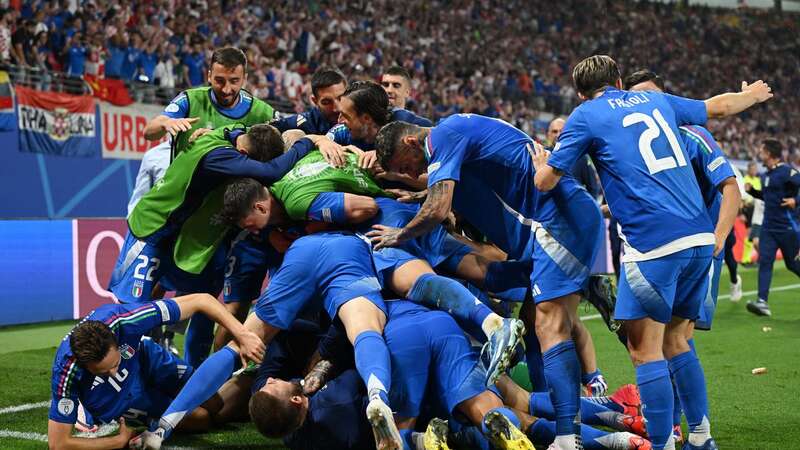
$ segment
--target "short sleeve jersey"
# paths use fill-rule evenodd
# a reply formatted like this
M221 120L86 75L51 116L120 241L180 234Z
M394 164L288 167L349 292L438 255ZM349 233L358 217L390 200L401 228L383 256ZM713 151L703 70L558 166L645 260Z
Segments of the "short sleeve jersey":
M712 225L685 147L679 136L678 126L690 124L704 124L708 118L704 102L652 91L632 92L608 88L598 97L583 103L570 115L549 159L549 165L566 173L580 156L589 153L597 170L612 214L620 223L625 240L632 249L631 254L669 254L692 246L713 244Z

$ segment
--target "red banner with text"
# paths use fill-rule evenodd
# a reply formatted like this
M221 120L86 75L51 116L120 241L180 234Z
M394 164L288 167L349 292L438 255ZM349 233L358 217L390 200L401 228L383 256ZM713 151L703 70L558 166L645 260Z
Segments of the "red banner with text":
M125 107L118 107L105 102L100 102L100 117L102 136L102 152L103 158L122 159L142 159L145 152L165 139L158 141L147 141L144 136L144 129L148 121L163 112L163 106L136 103Z

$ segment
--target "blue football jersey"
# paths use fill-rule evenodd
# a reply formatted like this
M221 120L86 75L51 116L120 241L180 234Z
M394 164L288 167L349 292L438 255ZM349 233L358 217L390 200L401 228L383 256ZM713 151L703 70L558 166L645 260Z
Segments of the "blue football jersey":
M535 221L545 226L560 215L557 203L567 204L570 197L577 191L584 191L571 176L564 176L555 189L549 192L539 192L533 184L535 172L527 147L533 143L530 137L522 131L501 120L473 114L457 114L444 119L432 129L425 142L425 150L429 165L427 169L429 187L440 181L451 180L457 181L453 199L453 207L497 245L509 254L509 258L518 259L522 257L531 236L531 227Z
M692 164L700 189L701 194L708 211L712 224L717 225L722 196L718 187L727 179L736 176L718 144L707 129L696 125L686 125L679 128L680 134Z
M337 124L329 122L317 107L313 107L302 113L290 115L271 121L270 124L276 127L279 131L283 132L288 130L297 129L301 130L307 134L317 135L321 135L325 134Z
M163 324L176 323L180 318L180 310L177 304L171 300L165 299L145 304L113 304L101 306L89 314L84 320L98 320L109 326L116 338L121 356L121 360L115 376L96 376L78 366L71 350L68 334L62 341L56 353L52 370L50 419L62 423L72 424L76 422L78 401L81 401L94 418L102 422L109 422L117 419L126 412L141 388L140 367L141 338L154 327Z
M630 92L608 87L603 94L580 105L569 117L549 160L549 165L563 172L568 172L578 158L587 153L591 156L599 175L611 213L620 223L624 240L628 245L625 256L627 260L648 259L696 246L714 244L712 225L685 147L679 136L678 126L689 124L704 124L708 118L704 101L692 100L654 91Z

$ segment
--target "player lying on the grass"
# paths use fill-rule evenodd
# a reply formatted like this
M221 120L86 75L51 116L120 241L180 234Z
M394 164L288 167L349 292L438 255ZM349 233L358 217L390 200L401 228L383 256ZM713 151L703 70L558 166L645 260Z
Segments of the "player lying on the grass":
M357 236L342 232L324 232L302 237L293 242L286 254L283 262L255 307L255 313L249 316L243 326L259 335L265 344L269 343L281 329L287 329L301 311L308 312L324 309L332 319L337 318L341 320L355 349L356 366L371 399L365 414L372 425L376 443L379 449L399 449L402 444L390 410L386 403L391 386L391 368L389 356L382 333L385 322L385 307L380 293L381 288L373 268L369 245ZM215 353L200 366L162 416L157 431L144 433L130 442L136 448L158 448L187 414L213 395L232 373L238 360L239 348L236 343L232 343Z
M741 193L732 168L718 144L707 129L698 125L685 125L679 127L680 137L689 157L697 179L702 197L715 230L716 246L711 268L713 273L707 296L701 304L698 319L689 323L686 337L692 353L696 355L693 337L695 329L710 330L717 302L722 264L726 251L718 245L721 238L727 243L731 236L731 232L741 201ZM642 70L625 77L625 88L631 91L649 91L664 92L664 81L651 71ZM676 389L673 419L673 432L676 442L682 442L681 421L681 400ZM697 429L709 416L707 405L703 416L687 419L690 430ZM704 442L694 442L695 446Z
M406 241L428 233L454 209L512 258L519 259L531 258L533 262L530 284L537 310L535 328L543 353L544 371L557 412L558 448L564 450L580 448L577 417L579 406L581 368L572 336L581 291L585 290L602 235L600 211L592 197L570 177L565 177L555 193L542 193L533 186L534 170L528 153L535 144L527 134L500 120L469 114L452 115L431 129L402 122L392 122L381 129L376 140L379 162L384 169L416 177L428 172L428 196L414 219L402 228L381 228L368 233L377 248L398 246ZM534 323L526 323L527 328L534 328Z
M448 271L483 286L488 279L499 290L508 289L503 284L504 264L486 262L478 255L471 253L471 248L450 237L441 225L432 235L407 244L406 248L411 254L401 250L391 249L374 253L382 283L399 294L438 309L445 309L466 323L472 323L475 329L481 329L489 340L487 348L491 377L496 378L508 366L512 355L524 332L521 322L515 319L503 319L478 300L460 283L435 274L431 265ZM255 232L262 230L270 224L283 221L286 215L282 201L295 204L294 195L302 195L300 190L275 190L283 196L274 195L255 180L243 179L232 183L226 191L223 213L228 221ZM381 205L371 223L384 222L392 225L398 220L403 220L414 206L404 205L387 198L369 199L373 204ZM331 203L332 216L348 222L348 206L339 196L339 201ZM315 180L306 181L308 191L315 192ZM319 180L323 187L328 186L324 178ZM325 192L321 194L343 194Z
M675 448L672 435L673 405L671 370L689 422L698 424L683 449L716 449L704 416L707 403L705 378L701 364L686 341L688 323L696 318L708 287L708 275L714 248L722 249L729 228L715 234L693 170L688 166L686 150L678 139L680 125L705 123L709 117L721 117L737 113L772 97L770 89L764 82L744 83L742 92L725 94L701 102L656 92L624 92L618 66L609 56L597 55L581 61L573 70L573 80L583 102L570 116L551 155L537 147L533 153L536 187L545 191L556 188L562 176L579 158L588 153L597 167L611 212L618 221L625 238L624 270L620 282L615 318L625 321L629 352L634 365L648 423L648 432L656 450Z
M555 437L555 423L535 416L542 412L552 418L553 412L547 393L529 394L503 376L504 388L518 404L516 413L503 405L506 392L502 395L493 387L487 390L483 382L483 368L463 332L447 314L402 300L387 301L388 319L384 333L392 360L394 388L390 394L390 401L407 448L445 448L447 442L446 427L429 426L425 438L414 431L418 417L439 414L483 431L467 433L472 442L457 442L470 448L489 448L489 441L497 448L532 448L530 443L520 431L520 427L527 431L527 437L538 445L549 445ZM354 381L351 370L329 381L315 380L316 387L326 386L308 398L303 392L311 382L306 378L303 389L298 383L269 378L250 399L250 413L260 432L271 437L285 437L286 445L295 450L319 448L356 449L368 447L363 431L367 426L361 417L365 402L363 385ZM647 440L629 433L608 433L582 426L588 449L647 449ZM582 411L591 422L626 430L635 427L642 432L642 419L624 416L587 400L582 402ZM352 364L346 353L332 356L331 366L335 368ZM337 328L334 324L323 342L325 346L342 349L341 345L326 344L335 336ZM443 445L432 446L434 439Z
M99 307L82 320L62 341L56 353L52 373L52 394L48 425L48 441L51 449L108 449L125 447L133 432L125 425L125 417L146 424L147 420L159 417L192 373L192 367L148 339L142 339L143 335L155 326L174 323L195 313L203 313L220 325L230 330L241 349L242 358L259 361L264 351L264 345L257 335L247 329L226 311L213 297L203 294L194 294L171 299L164 299L142 305L109 304ZM76 422L79 401L94 420L107 423L117 419L120 424L119 436L99 438L81 438L72 436L73 426ZM206 429L208 417L199 413L190 415L184 427L189 430Z

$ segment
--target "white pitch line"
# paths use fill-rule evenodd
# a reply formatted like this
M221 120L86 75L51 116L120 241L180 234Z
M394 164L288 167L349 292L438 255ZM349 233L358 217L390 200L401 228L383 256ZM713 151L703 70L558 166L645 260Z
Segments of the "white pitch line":
M0 432L0 438L12 438L28 440L44 442L48 441L46 435L40 433L28 432L21 432L9 430L2 429Z
M32 409L42 408L50 405L50 401L44 401L36 403L31 403L14 406L2 408L0 408L0 415L3 414L14 413Z

